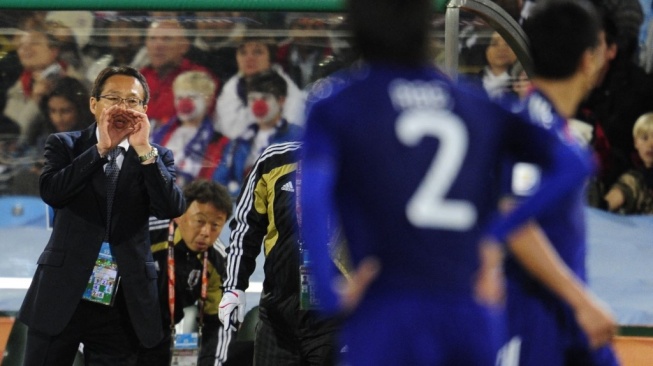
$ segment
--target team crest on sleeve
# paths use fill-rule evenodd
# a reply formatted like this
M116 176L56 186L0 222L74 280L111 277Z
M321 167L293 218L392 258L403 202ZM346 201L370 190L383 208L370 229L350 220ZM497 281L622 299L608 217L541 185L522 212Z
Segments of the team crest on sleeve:
M575 145L579 144L579 140L575 137L570 129L567 120L558 114L556 112L550 102L540 94L533 94L528 100L527 110L529 119L532 123L540 126L546 129L554 131L561 141L569 145Z
M334 86L334 81L332 77L328 77L316 81L312 86L308 95L308 101L311 102L326 98L332 94Z
M344 71L337 72L324 78L322 78L314 82L310 88L307 98L307 102L310 103L329 97L343 88L350 82L354 73L349 70L342 70Z
M554 112L550 103L550 102L540 96L540 95L535 94L528 100L528 112L530 119L533 123L537 124L547 129L551 129L553 126L555 121Z

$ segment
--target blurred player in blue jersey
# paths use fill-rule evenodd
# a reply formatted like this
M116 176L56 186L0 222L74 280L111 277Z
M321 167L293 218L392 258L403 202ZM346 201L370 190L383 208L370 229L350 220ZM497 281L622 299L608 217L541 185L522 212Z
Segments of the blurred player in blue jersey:
M584 186L579 184L560 201L537 215L537 224L511 237L509 245L512 253L506 260L507 292L507 310L509 329L509 341L502 351L501 358L509 365L546 366L569 365L617 365L616 357L607 345L617 329L613 317L586 287L586 246L584 212ZM592 4L583 0L540 0L533 8L530 16L524 24L533 61L532 83L535 87L518 112L536 124L548 129L556 134L562 142L577 150L577 154L589 162L591 154L572 138L566 118L574 117L578 105L595 84L599 70L605 61L605 42L601 28L600 18ZM526 197L538 181L538 172L529 165L519 162L511 169L510 190L514 198ZM533 246L532 235L547 237L555 250ZM557 263L546 268L536 266L544 257ZM542 178L541 184L545 184L547 178Z
M493 239L504 240L511 230L564 195L590 172L591 165L550 131L522 121L481 96L456 87L429 60L428 35L433 13L431 0L350 0L349 9L355 43L363 58L363 64L345 71L317 91L308 112L303 159L303 233L313 261L317 288L325 312L336 312L339 308L339 298L330 286L335 270L329 259L327 222L337 214L349 243L353 264L359 266L374 257L381 267L357 307L348 315L341 337L348 350L345 365L493 365L501 342L503 319L497 306L487 306L483 284L494 284L479 256L479 243L487 232ZM508 156L538 164L547 180L537 192L502 220L493 220L498 200L498 170Z

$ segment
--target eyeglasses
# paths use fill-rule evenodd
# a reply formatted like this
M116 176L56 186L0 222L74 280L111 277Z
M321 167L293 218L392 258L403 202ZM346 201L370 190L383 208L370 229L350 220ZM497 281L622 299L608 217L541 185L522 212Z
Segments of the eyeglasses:
M130 108L135 108L143 104L143 100L134 97L124 98L114 95L103 95L98 97L100 98L98 99L105 99L109 104L114 105L120 104L120 103L124 101L126 105Z
M211 232L218 232L224 224L223 224L216 222L211 222L204 219L193 218L189 220L190 226L195 229L200 230L202 229L208 224Z

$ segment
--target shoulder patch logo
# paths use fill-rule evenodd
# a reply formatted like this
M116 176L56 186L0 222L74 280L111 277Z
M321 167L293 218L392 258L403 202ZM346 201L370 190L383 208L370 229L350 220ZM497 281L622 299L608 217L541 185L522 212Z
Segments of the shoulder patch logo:
M294 186L293 186L292 182L288 181L290 182L285 183L281 188L281 190L291 192L295 192Z

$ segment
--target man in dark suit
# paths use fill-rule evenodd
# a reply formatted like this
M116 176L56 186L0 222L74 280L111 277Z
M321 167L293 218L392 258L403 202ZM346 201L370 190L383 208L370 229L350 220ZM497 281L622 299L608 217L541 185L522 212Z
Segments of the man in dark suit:
M176 217L184 213L186 204L180 189L176 186L173 154L162 146L149 144L150 124L146 114L150 91L144 78L137 70L127 67L108 67L99 74L93 87L90 108L97 122L83 131L52 134L47 140L44 153L46 161L39 181L41 198L56 210L52 235L38 261L38 267L19 314L19 319L29 327L26 352L25 365L68 365L72 363L80 343L84 345L85 361L91 365L135 365L139 343L148 348L155 345L162 339L161 318L157 293L155 265L151 254L148 233L148 219L151 214L162 219ZM107 174L117 166L120 170L114 185ZM110 187L115 187L115 193L111 193Z

